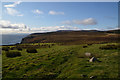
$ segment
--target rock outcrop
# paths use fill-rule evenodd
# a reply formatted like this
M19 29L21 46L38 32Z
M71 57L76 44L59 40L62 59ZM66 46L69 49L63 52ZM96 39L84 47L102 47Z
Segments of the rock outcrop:
M85 56L89 57L93 55L92 54L87 52L86 51Z
M93 62L98 61L97 58L93 57L89 60L89 62Z

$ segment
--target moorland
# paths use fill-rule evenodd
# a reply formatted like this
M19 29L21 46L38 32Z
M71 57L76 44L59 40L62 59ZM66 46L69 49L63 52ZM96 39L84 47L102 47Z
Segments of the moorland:
M35 33L28 36L22 39L21 43L19 44L12 45L2 46L2 73L3 79L8 78L37 78L56 79L66 79L93 78L109 78L118 79L119 75L119 71L118 67L119 63L119 58L118 51L120 50L119 41L120 31L118 30L105 31L87 30L89 31L62 31L43 33ZM97 61L89 62L89 60L93 57L97 58L100 62ZM85 53L90 53L91 55L90 56L86 56Z

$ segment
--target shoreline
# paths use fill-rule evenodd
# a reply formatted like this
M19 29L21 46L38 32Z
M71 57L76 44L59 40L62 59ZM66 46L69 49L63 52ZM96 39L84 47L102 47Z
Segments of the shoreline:
M12 44L4 45L0 45L1 46L12 46L17 45L22 43L14 43L16 44Z

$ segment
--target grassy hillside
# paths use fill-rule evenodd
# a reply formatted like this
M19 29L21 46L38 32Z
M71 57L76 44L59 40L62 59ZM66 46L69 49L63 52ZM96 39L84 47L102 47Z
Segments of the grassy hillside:
M32 34L24 38L23 38L21 43L57 43L72 44L76 44L91 43L97 43L112 42L118 42L120 40L120 36L119 32L120 32L119 30L107 31L101 31L89 30L91 31L87 30L89 31L60 31L54 32L42 33L38 33Z
M38 47L36 48L38 52L36 53L27 53L26 50L28 47L25 46L34 46L45 45L47 44L45 43L41 44L37 44L37 43L35 44L23 44L17 45L20 47L21 45L25 47L20 51L18 52L21 52L22 56L14 57L12 58L6 57L6 52L8 51L2 51L3 53L2 58L3 56L3 78L52 78L56 79L57 78L64 79L68 78L72 79L81 78L90 78L91 76L95 76L98 78L118 78L118 58L119 60L118 52L118 48L108 49L98 49L101 47L107 45L117 45L117 43L96 44L88 45L89 44L73 45L63 45L55 44L53 45L51 44L53 43L47 43L48 46L49 44L53 46L47 47ZM97 58L97 59L102 62L89 62L89 58L85 56L86 51L87 52L89 52L93 54L93 56ZM17 49L11 50L9 48L9 51L18 51ZM17 46L8 46L11 48ZM83 46L88 46L85 48L83 48Z
M0 54L0 80L2 77L2 54ZM1 52L1 51L0 50L0 52Z

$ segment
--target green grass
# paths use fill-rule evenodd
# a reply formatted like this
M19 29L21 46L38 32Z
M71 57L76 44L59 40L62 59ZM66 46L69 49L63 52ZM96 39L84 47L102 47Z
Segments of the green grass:
M0 53L0 80L2 79L2 56ZM1 50L0 52L1 53Z
M3 78L52 78L84 78L80 75L87 75L87 79L88 78L91 76L97 76L97 78L118 78L118 52L116 49L108 50L102 50L98 48L101 47L101 46L111 44L117 44L115 43L110 43L106 44L95 44L88 46L87 44L75 45L55 45L50 48L37 48L38 53L31 53L31 54L26 52L26 48L21 51L22 56L19 57L9 58L5 56L5 51L3 51L3 62L2 67L3 65L3 70L2 75L3 73ZM89 58L85 57L85 52L89 52L91 53L101 61L103 62L96 62L92 63L88 62ZM82 47L86 45L89 47L84 48ZM14 50L12 51L16 51L18 50Z

